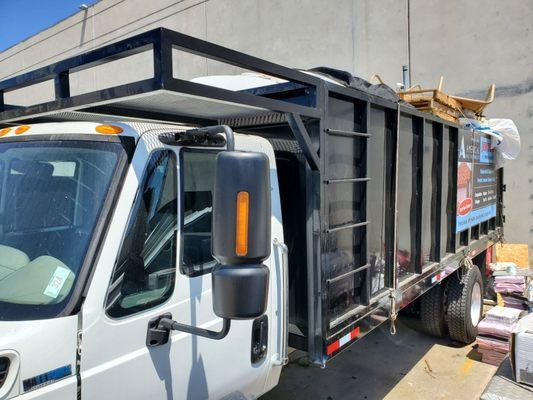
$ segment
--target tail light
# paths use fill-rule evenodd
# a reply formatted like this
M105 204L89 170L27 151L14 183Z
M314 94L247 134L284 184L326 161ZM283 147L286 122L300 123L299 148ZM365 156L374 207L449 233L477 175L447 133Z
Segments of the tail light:
M10 364L10 359L6 357L0 357L0 389L1 389L5 382L7 378L9 368Z

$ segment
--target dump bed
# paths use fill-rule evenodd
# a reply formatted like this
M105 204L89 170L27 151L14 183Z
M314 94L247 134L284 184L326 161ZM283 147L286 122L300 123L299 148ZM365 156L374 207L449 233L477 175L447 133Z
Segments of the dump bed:
M277 158L285 236L289 249L290 311L290 346L308 351L312 362L322 365L352 342L361 337L457 269L465 257L476 258L500 237L502 224L502 170L493 171L488 139L433 116L334 81L288 68L165 29L155 29L31 72L0 82L0 126L45 121L111 119L152 120L202 125L225 123L234 128L263 136L273 144ZM183 52L279 78L284 82L260 88L235 91L205 85L175 76L173 66L187 60ZM71 80L92 69L148 51L154 74L145 79L74 92ZM49 100L36 104L11 104L12 93L51 81L52 93L41 97ZM106 69L106 76L121 75L120 63L118 70Z
M488 136L466 130L457 125L402 104L342 85L327 82L321 94L285 84L250 91L279 99L290 99L299 104L318 104L326 113L320 121L307 120L306 127L320 153L320 172L301 168L300 179L287 179L283 174L295 174L296 166L304 160L303 151L279 144L278 137L283 130L253 126L247 128L270 137L280 161L286 164L290 153L294 153L292 166L283 168L278 164L286 240L293 253L305 253L307 257L291 254L290 345L308 350L314 363L323 364L333 356L455 271L467 256L481 263L480 254L501 236L502 170L494 170L494 156ZM284 197L303 196L299 193L306 193L307 212L294 223L298 203L283 201ZM305 236L291 225L299 224L308 230ZM248 122L241 120L243 128Z

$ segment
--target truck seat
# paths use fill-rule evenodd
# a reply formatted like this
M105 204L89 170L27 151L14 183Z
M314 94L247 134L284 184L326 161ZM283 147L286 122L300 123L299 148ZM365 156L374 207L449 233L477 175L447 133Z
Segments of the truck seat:
M55 257L44 255L37 258L17 270L0 281L0 300L6 300L14 303L25 304L52 304L60 302L69 293L74 280L75 275L65 264Z
M3 245L0 245L0 281L13 273L29 263L30 261L29 257L23 252L15 248Z

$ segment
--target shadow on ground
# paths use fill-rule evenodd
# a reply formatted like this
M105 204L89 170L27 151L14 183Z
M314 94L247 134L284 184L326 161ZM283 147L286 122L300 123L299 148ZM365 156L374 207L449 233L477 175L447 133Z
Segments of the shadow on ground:
M305 353L297 352L292 354L291 361L282 373L279 385L260 399L262 400L306 399L341 400L366 399L371 400L384 398L398 383L424 356L435 344L440 344L445 346L456 347L449 339L441 339L428 336L414 329L418 321L408 318L398 320L396 336L391 336L389 330L389 324L384 324L366 336L329 362L326 369L322 369L304 365ZM429 366L428 374L431 374L431 366Z

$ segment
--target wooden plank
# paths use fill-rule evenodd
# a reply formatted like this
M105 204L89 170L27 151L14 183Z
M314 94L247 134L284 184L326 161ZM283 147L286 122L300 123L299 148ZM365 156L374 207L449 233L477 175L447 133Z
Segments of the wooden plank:
M446 113L458 119L461 115L461 113L454 109L450 107L444 105L440 103L435 100L430 100L428 101L419 101L411 103L413 105L419 109L421 110L426 109L436 109Z
M515 263L518 267L523 268L529 268L529 259L528 244L517 244L506 243L502 244L495 244L496 256L496 262L511 262Z
M461 105L458 101L442 92L438 91L435 91L435 99L442 104L446 105L454 109L459 111L463 109Z
M426 112L428 112L441 118L448 121L456 123L458 122L458 118L457 118L452 115L450 115L444 111L433 108L420 108L419 110Z
M436 89L422 89L420 90L414 90L406 92L397 92L398 96L403 100L410 103L414 102L435 100L440 103L447 106L452 108L458 111L462 110L461 103L443 92Z

